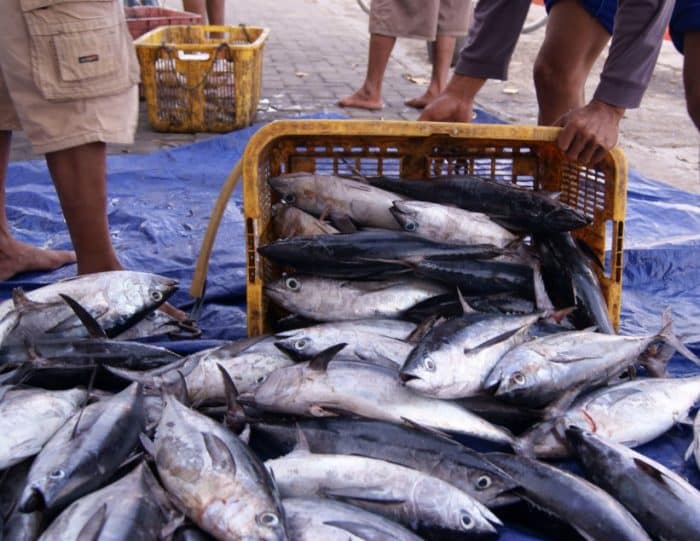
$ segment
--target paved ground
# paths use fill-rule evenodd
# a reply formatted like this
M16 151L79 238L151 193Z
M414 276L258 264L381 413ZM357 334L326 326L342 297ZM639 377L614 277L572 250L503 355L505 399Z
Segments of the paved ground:
M366 15L353 0L258 0L251 2L228 0L227 24L243 23L268 27L271 31L264 54L263 97L259 107L257 122L315 112L341 112L353 118L396 119L414 120L418 112L403 105L404 100L421 94L430 72L425 43L413 40L398 40L383 83L385 108L378 112L342 109L335 105L337 100L352 92L363 80L366 66L368 36ZM627 113L620 142L633 166L645 175L700 194L700 171L699 135L686 115L681 79L682 58L669 43L665 43L654 77L641 108ZM544 29L522 36L512 62L509 82L490 81L479 94L478 105L511 123L531 124L536 121L537 110L531 74L531 66L544 33ZM142 152L189 143L210 136L206 134L181 135L155 133L149 128L145 112L145 104L141 102L141 114L136 144L129 147L110 146L110 152ZM27 141L19 135L14 141L12 159L25 159L33 157ZM595 87L602 60L589 80L589 94ZM533 5L530 15L531 19L541 16L543 9ZM181 10L179 0L166 0L165 6Z

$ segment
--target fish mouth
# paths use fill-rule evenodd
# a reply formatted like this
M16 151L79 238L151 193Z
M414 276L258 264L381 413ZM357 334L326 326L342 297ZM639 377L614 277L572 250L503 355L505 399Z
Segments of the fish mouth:
M418 376L405 372L400 372L399 374L399 378L403 384L416 380L422 379Z
M46 507L46 502L43 494L37 487L31 487L28 495L23 497L18 508L21 513L29 513L37 511L43 511Z

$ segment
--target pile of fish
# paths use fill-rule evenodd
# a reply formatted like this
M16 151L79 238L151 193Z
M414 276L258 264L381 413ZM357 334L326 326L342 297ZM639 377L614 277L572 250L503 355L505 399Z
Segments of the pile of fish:
M700 396L700 376L672 378L665 368L674 351L700 363L673 333L670 313L660 314L659 332L643 336L615 335L589 256L568 233L589 220L555 198L474 177L446 177L433 181L362 180L294 174L269 179L282 201L274 210L275 239L258 250L271 266L286 273L265 287L279 326L269 335L233 341L183 357L165 349L122 338L170 296L177 284L152 274L92 275L16 295L0 307L0 505L4 539L80 540L185 539L250 540L435 540L498 536L507 523L549 539L700 539L700 492L685 480L632 448L657 438L687 418ZM699 425L687 453L700 462Z

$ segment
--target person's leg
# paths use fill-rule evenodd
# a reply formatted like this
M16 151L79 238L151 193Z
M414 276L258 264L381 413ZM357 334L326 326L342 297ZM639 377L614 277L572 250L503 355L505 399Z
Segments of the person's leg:
M339 100L338 105L344 107L351 107L372 110L378 110L382 108L382 102L381 91L384 74L392 51L396 40L394 36L390 36L375 34L370 35L368 62L367 71L365 80L360 88L350 96Z
M407 100L405 104L409 106L421 109L425 107L439 95L446 88L452 58L456 41L454 36L444 36L437 36L434 51L434 61L432 67L431 80L424 94L419 97Z
M6 214L6 207L5 184L10 152L11 139L12 131L0 131L0 280L6 280L19 273L30 271L44 271L51 270L76 261L76 256L74 252L43 249L17 241L12 235Z
M208 20L210 25L224 25L225 15L225 0L206 0L206 9Z
M688 113L698 129L700 131L700 31L695 32L687 32L684 37L684 64L683 73L685 90Z
M584 85L593 65L610 38L610 34L602 24L595 18L576 0L560 0L555 3L550 11L544 40L534 64L534 78L539 108L538 124L549 125L554 124L562 115L585 104Z
M122 269L112 245L107 218L106 165L106 144L95 142L46 154L46 161L53 180L78 260L78 274Z
M207 24L208 19L207 16L207 0L183 0L183 9L188 12L198 14L202 16L201 24Z

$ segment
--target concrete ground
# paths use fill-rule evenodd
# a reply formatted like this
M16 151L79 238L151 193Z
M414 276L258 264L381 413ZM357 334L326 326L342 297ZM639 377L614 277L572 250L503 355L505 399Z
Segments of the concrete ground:
M260 0L247 2L227 0L226 24L243 24L270 27L270 36L264 51L263 91L256 121L264 121L317 112L338 112L354 118L415 120L419 112L404 105L404 100L421 94L430 76L430 68L425 43L417 40L398 40L387 69L383 87L384 109L377 112L338 108L336 102L356 89L365 77L368 44L367 17L354 0ZM627 154L631 166L647 176L700 194L700 136L687 116L682 85L682 57L667 41L641 108L628 112L623 122L620 144ZM508 82L489 81L479 94L477 102L480 107L510 123L531 124L536 122L537 108L530 67L544 35L544 28L531 33L522 35L512 61ZM211 136L207 134L175 134L157 133L149 128L143 101L135 145L131 146L109 146L110 153L142 152L189 143ZM13 143L12 160L35 158L26 139L18 134ZM589 96L594 90L602 64L601 58L590 78L587 89ZM544 9L534 4L528 17L533 20L542 16ZM181 1L165 0L165 7L181 10Z

